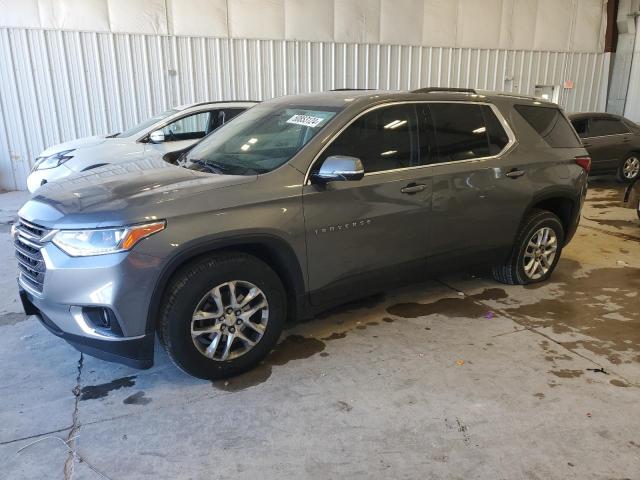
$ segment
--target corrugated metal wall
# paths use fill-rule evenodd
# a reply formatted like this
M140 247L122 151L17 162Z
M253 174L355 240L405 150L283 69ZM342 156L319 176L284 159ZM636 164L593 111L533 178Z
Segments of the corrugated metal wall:
M395 89L411 89L424 86L445 86L503 90L532 95L537 84L560 85L566 80L574 80L575 88L561 91L560 102L568 111L603 110L602 84L607 82L602 53L585 53L359 44L274 40L254 40L99 33L1 28L0 33L0 161L0 189L22 189L34 158L47 146L74 138L100 133L120 131L153 114L175 105L197 101L231 99L266 99L280 95L345 87Z

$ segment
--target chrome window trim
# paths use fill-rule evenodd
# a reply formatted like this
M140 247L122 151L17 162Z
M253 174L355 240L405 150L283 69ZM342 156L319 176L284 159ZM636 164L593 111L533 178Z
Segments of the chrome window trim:
M582 139L589 139L604 138L616 136L625 135L630 135L633 133L630 131L625 133L612 134L606 135L602 135L586 137L579 137Z
M365 173L364 176L369 176L425 168L429 168L444 165L486 161L500 157L512 148L517 142L515 134L497 106L488 102L440 100L405 100L385 103L373 106L361 112L354 117L331 137L315 156L307 169L303 183L303 185L310 185L310 173L313 167L324 152L335 140L342 133L357 120L364 115L375 110L392 106L410 104L414 105L419 104L443 103L450 104L460 104L485 105L490 107L501 125L507 134L509 141L501 151L494 155L469 159L427 164L373 172Z

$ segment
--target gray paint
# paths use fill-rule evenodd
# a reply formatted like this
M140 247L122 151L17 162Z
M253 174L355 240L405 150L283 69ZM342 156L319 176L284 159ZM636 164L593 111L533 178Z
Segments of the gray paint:
M42 295L33 292L34 302L58 325L76 333L68 309L70 305L112 305L127 337L142 335L154 327L147 323L147 306L162 299L152 296L160 275L181 255L218 241L232 246L264 237L280 243L294 270L301 272L303 285L289 295L311 293L311 303L323 302L325 292L348 286L347 296L367 294L367 288L349 283L389 271L394 276L402 276L412 270L424 274L431 269L430 259L455 261L472 254L488 260L508 255L520 220L531 203L547 196L565 196L576 202L575 222L586 185L586 176L573 157L584 154L583 148L551 149L513 109L512 103L532 103L531 99L492 95L387 93L383 92L336 92L325 94L281 98L272 101L290 104L347 105L290 162L267 174L255 176L230 176L201 173L149 160L99 168L58 183L47 184L21 209L20 216L31 222L55 229L115 226L165 219L168 228L142 241L129 253L79 258L70 258L48 243L44 249L48 270ZM307 172L324 147L355 117L365 111L396 102L456 101L490 103L503 113L515 136L501 156L366 174L362 180L318 185L306 179ZM402 194L401 189L411 183L425 184L425 189L413 195ZM515 167L526 170L526 175L517 179L507 178L504 173Z

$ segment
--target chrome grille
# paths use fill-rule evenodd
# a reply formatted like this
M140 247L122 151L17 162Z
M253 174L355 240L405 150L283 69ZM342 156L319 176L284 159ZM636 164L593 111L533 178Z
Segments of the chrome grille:
M15 250L15 254L18 264L19 278L24 284L39 293L42 292L46 270L46 265L41 252L42 243L42 239L50 233L50 230L35 224L19 219L15 226L14 244Z

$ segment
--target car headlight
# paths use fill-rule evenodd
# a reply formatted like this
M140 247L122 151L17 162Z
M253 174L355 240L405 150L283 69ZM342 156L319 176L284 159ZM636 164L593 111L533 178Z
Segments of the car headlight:
M69 149L71 150L62 151L51 155L47 157L39 157L36 161L33 167L33 171L40 170L49 169L57 167L61 165L72 158L73 158L73 155L68 155L76 149Z
M130 250L141 240L164 229L166 225L165 221L136 225L118 228L71 230L61 230L53 237L52 242L67 254L75 257L108 254Z

